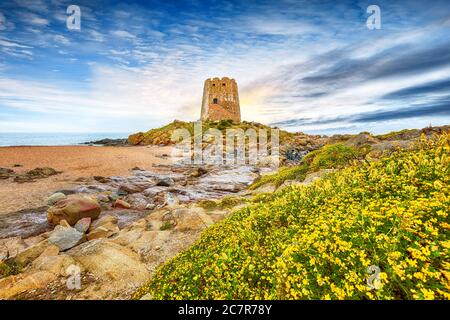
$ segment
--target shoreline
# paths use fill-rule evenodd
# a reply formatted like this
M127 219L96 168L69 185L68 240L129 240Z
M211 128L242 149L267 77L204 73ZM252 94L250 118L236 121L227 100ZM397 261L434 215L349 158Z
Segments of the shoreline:
M74 187L93 180L93 176L126 176L130 174L132 168L139 167L155 171L162 171L159 165L169 164L170 160L162 156L165 154L170 155L172 147L148 146L104 146L76 145L74 146L20 146L0 147L0 168L5 168L13 170L15 174L22 174L30 170L40 167L49 167L62 172L58 174L31 182L20 183L14 182L12 178L0 180L0 215L40 206L46 204L44 200L56 190Z

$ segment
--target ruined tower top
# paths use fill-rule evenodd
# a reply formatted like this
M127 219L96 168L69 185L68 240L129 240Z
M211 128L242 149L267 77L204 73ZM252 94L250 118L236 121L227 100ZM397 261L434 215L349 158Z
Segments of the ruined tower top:
M205 80L203 94L203 98L201 112L201 120L209 120L213 121L226 120L228 119L237 122L241 122L239 101L237 84L235 80L224 76L222 79L216 77L214 78Z

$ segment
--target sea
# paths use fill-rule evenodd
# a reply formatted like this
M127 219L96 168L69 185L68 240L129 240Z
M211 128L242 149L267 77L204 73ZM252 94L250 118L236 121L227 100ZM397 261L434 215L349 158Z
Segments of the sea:
M107 138L116 139L127 138L130 133L60 133L54 132L52 133L0 133L0 146L51 146L74 145L82 144L85 142L95 141Z

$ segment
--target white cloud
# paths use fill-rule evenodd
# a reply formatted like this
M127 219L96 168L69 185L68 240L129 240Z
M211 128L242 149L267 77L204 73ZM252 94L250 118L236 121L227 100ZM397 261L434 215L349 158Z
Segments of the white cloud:
M123 30L115 30L111 32L111 34L117 37L128 39L135 39L136 37L136 36L132 34L127 31Z
M20 44L16 42L4 39L0 39L0 46L6 47L17 48L32 48L32 47Z
M40 26L40 27L49 25L49 20L45 19L34 13L30 12L20 12L19 16L21 20L25 22L34 26Z
M91 40L99 42L103 42L104 40L104 36L99 32L95 30L91 29L87 30L87 31L89 35L89 40Z

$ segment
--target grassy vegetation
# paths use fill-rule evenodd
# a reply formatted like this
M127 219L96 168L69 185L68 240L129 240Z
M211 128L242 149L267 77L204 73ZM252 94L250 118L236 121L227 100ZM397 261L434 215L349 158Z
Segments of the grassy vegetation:
M449 219L450 205L450 134L442 134L438 140L423 140L419 149L401 150L376 162L359 162L314 182L308 186L290 186L270 195L264 195L266 201L258 201L234 212L224 220L206 229L198 242L160 267L150 281L135 293L136 299L149 292L154 299L450 299ZM372 265L378 266L381 272L377 281L378 290L367 287L368 267ZM329 161L317 160L316 164L321 165Z
M15 261L11 259L1 262L0 263L0 278L7 277L7 276L19 274L22 270L23 266Z
M400 136L410 134L415 132L419 132L419 130L415 129L405 129L398 131L393 131L385 134L374 136L377 138L381 140L387 140L402 137Z
M207 199L199 201L197 205L207 210L223 209L227 209L232 208L238 205L243 203L243 199L239 197L231 196L226 196L219 200L211 200Z
M314 172L322 169L341 168L354 160L363 158L368 151L366 148L357 149L353 147L345 145L341 143L336 143L338 144L327 145L317 150L311 152L304 157L299 165L280 168L277 173L263 176L249 187L251 189L255 189L261 186L269 183L274 185L277 187L279 186L288 180L296 180L303 181L308 173Z
M173 228L173 224L171 222L167 221L166 220L160 228L161 231L169 230Z
M187 129L193 138L194 136L194 122L185 122L176 120L171 123L163 127L152 129L146 132L140 132L129 136L128 141L133 145L156 145L163 144L167 145L175 143L171 139L173 132L177 129ZM224 134L227 129L241 129L245 131L249 129L256 129L254 130L264 129L268 129L268 139L270 139L270 127L254 122L249 122L245 121L237 123L230 120L223 120L219 121L202 121L202 130L204 133L211 128L221 130ZM289 140L294 138L295 134L280 130L279 134L280 142L285 143Z

